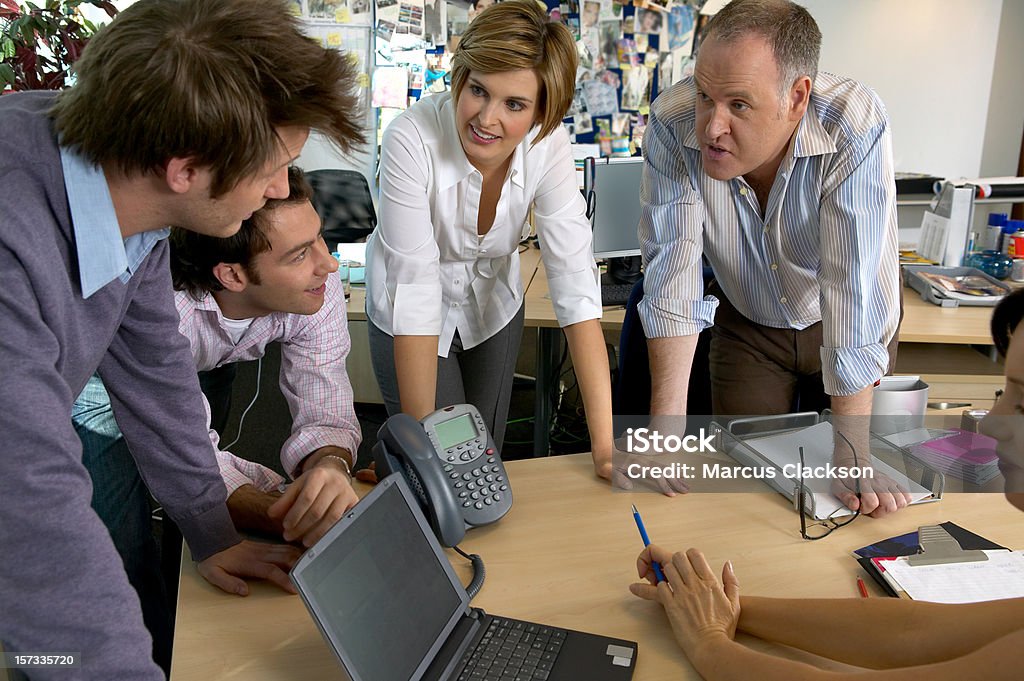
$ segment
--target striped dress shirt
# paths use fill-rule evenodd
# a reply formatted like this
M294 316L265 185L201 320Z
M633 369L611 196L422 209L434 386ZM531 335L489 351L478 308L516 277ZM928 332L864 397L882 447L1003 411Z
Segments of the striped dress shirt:
M301 461L315 450L328 445L342 447L355 455L361 440L360 426L354 412L352 388L346 370L346 360L350 347L345 301L338 276L328 276L323 307L312 316L279 312L256 318L236 344L222 324L223 316L212 294L198 301L181 290L175 293L180 322L179 330L189 340L197 371L205 371L231 363L252 360L262 357L268 344L275 341L281 344L280 389L288 405L293 420L291 434L280 451L282 468L294 479ZM241 485L250 484L263 491L275 490L284 480L275 471L220 450L217 432L209 431L229 497Z
M872 384L885 373L889 359L886 347L897 331L899 318L899 275L895 188L889 121L882 102L870 89L854 81L819 72L808 106L780 166L763 216L753 188L741 177L722 182L705 175L695 128L696 88L692 77L674 86L654 102L644 139L645 163L640 199L642 210L639 233L645 270L645 296L638 309L647 337L691 336L712 325L718 300L702 294L701 257L704 253L729 301L747 318L766 327L802 329L822 321L821 363L825 390L829 395L851 395Z

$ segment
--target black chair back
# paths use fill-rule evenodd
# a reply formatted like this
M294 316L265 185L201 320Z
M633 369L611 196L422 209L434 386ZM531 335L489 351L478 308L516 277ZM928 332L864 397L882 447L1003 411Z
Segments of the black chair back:
M352 170L330 169L307 171L306 177L314 191L313 204L324 223L324 238L330 248L337 243L352 243L367 238L376 226L376 216L368 182L361 172Z

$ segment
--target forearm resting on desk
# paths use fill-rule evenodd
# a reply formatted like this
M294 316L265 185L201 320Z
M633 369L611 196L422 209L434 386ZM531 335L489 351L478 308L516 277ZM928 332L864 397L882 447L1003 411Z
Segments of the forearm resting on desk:
M960 657L1013 632L1024 629L1024 598L963 605L947 605L887 598L811 599L785 599L741 596L741 611L738 630L763 639L795 647L830 659L868 668L885 669L929 664Z
M610 480L612 473L613 434L610 377L604 339L598 320L593 319L566 326L564 330L582 395L591 443L596 474Z
M958 681L964 679L985 679L989 681L1009 681L1019 679L1020 667L1019 651L1024 641L1024 629L991 641L987 641L979 648L959 656L951 655L934 662L866 670L835 671L753 650L721 634L708 638L691 661L704 679L711 681L746 681L754 676L761 681L790 681L795 678L804 681ZM843 630L829 632L834 636L843 637ZM875 624L887 630L886 622Z

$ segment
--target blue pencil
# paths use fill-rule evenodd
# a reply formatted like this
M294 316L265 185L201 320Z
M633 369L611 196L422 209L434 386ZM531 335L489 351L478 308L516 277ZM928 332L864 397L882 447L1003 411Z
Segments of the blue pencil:
M633 503L632 508L633 516L645 547L648 547L651 543L638 510ZM652 567L655 573L658 582L662 582L666 580L658 562L652 560Z

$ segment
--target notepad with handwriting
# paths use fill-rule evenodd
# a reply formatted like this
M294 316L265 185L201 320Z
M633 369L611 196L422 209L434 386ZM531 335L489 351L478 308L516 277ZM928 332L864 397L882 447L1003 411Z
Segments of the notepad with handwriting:
M1024 551L984 551L990 558L986 561L978 561L917 566L910 566L905 556L885 562L885 576L893 581L912 599L941 603L968 603L1013 598L1024 597Z

